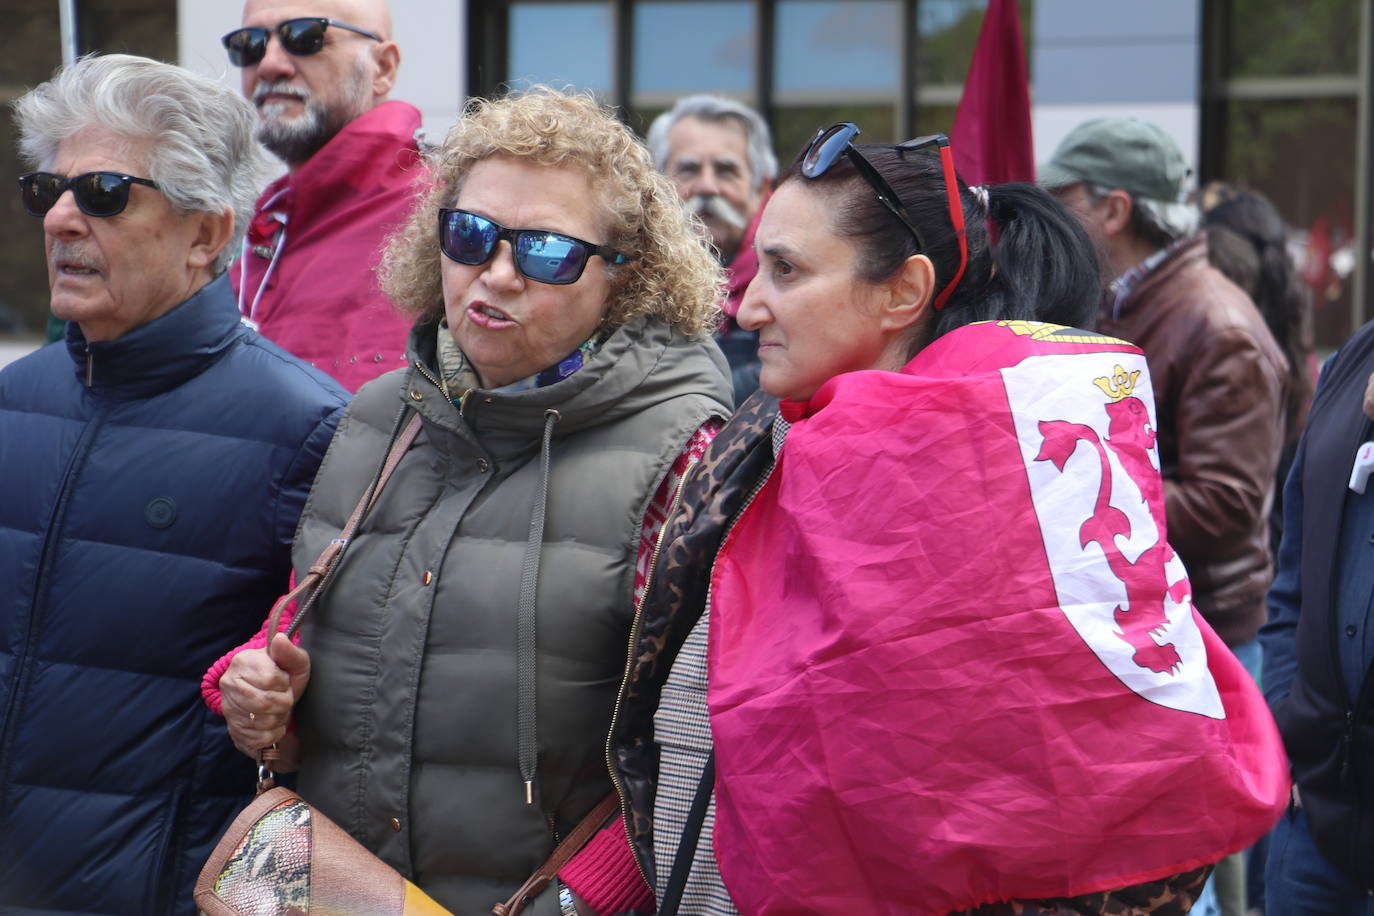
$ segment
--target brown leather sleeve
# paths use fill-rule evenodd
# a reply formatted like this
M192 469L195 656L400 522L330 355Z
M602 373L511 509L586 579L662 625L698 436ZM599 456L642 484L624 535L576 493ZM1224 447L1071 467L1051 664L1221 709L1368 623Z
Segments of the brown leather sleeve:
M1234 555L1237 540L1249 540L1264 530L1263 520L1271 497L1275 470L1283 442L1282 410L1284 390L1282 370L1248 331L1237 328L1216 331L1208 340L1198 342L1189 365L1184 368L1174 408L1177 464L1166 471L1165 492L1169 542L1186 558L1209 559Z

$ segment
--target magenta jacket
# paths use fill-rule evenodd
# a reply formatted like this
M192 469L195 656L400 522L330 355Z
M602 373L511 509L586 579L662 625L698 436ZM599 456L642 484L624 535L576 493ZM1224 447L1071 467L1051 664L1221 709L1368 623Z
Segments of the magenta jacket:
M350 391L404 363L406 338L412 320L398 312L379 287L375 270L385 238L404 222L415 199L416 179L424 174L416 139L421 113L411 105L390 100L354 120L295 172L271 183L258 200L240 259L228 270L243 315L255 323L263 335L335 378Z

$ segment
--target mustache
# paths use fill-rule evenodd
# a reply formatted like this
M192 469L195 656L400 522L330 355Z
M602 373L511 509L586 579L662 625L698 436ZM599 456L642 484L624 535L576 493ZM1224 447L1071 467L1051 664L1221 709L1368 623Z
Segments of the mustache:
M295 98L304 103L309 103L312 98L310 91L303 87L292 84L284 80L279 80L274 82L260 83L255 89L253 95L253 101L255 105L260 103L269 94L281 95Z
M703 217L710 216L737 229L743 229L747 226L748 221L743 214L722 197L718 195L696 194L687 200L686 204L693 213Z
M101 272L105 272L106 266L98 252L84 242L71 242L60 240L53 240L49 255L49 264L55 270L59 264Z

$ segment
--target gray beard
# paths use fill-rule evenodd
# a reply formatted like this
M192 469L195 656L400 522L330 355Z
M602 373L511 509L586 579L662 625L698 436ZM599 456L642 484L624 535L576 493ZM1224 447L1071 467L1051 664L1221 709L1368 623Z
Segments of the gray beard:
M290 166L297 166L306 161L316 153L344 127L350 119L334 117L320 104L312 99L306 101L304 113L291 121L263 120L256 134L258 140L271 152Z
M369 74L365 58L359 57L347 77L349 90L341 104L331 110L304 89L279 83L260 85L255 92L255 100L271 91L289 91L303 102L303 113L296 118L286 121L263 115L256 136L265 147L293 169L309 159L354 119L367 111L370 98L368 90Z

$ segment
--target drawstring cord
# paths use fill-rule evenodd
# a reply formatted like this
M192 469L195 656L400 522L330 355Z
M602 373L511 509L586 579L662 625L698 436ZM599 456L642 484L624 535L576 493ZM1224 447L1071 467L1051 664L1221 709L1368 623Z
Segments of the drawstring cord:
M250 247L248 237L249 233L245 232L241 245L240 266L240 279L238 297L238 307L241 315L256 326L255 315L258 304L279 261L286 242L286 214L278 212L270 214L280 225L277 233L272 256L249 306L245 310L245 302L247 275L247 264ZM263 204L261 210L265 213L288 191L285 187Z
M540 484L536 494L522 567L517 622L517 723L519 771L524 782L525 804L534 804L533 790L537 765L536 688L536 646L538 573L542 551L548 492L551 442L555 425L562 418L558 411L550 408L545 410L545 423L540 455Z

